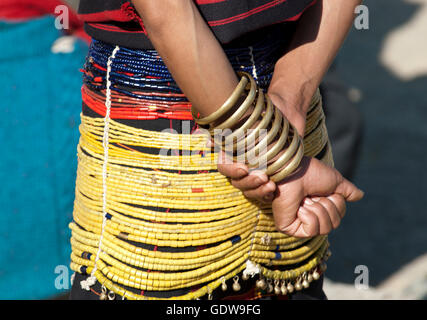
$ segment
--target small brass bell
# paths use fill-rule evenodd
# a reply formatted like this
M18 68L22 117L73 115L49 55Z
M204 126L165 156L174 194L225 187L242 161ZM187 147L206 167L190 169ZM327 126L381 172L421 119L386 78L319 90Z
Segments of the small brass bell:
M267 286L266 281L262 278L258 280L257 279L256 284L257 288L262 289L260 290L265 290Z
M283 283L280 289L281 289L281 293L282 295L286 295L288 292L285 282L283 282Z
M320 274L316 271L314 271L312 275L312 276L314 280L318 280L320 278Z
M294 286L290 283L288 283L287 288L288 292L291 293L294 291Z
M273 291L273 286L270 279L269 281L268 279L268 285L267 289L268 293L274 292Z
M227 286L225 278L223 278L221 287L222 289L222 291L226 291L227 290Z
M310 283L314 280L312 275L310 274L308 274L307 279L308 282Z
M277 279L275 280L274 281L274 292L276 295L280 295L281 294L281 290L279 286L279 280Z
M100 300L107 300L108 298L107 294L107 290L105 286L103 284L101 287L101 293L99 297Z
M320 266L321 271L324 272L325 272L327 268L327 264L323 262Z
M302 289L302 285L300 281L299 281L295 284L295 288L297 291L301 291Z
M238 291L242 288L241 287L238 281L239 279L238 275L237 277L236 275L233 279L234 283L233 282L233 286L232 286L234 291Z
M309 286L309 281L307 280L303 280L302 284L303 288L307 289Z

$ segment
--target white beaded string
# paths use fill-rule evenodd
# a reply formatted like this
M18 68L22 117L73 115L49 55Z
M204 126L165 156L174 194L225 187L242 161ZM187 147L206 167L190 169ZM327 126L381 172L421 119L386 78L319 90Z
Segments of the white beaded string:
M103 219L99 241L97 253L94 263L94 267L92 271L90 276L85 280L81 281L81 287L89 291L91 286L96 283L96 278L94 275L97 269L97 264L100 255L104 231L107 220L107 171L109 148L109 128L110 120L111 98L111 83L110 79L111 67L113 61L119 49L121 49L117 45L108 59L107 63L106 80L106 101L105 99L106 113L104 119L103 145L104 153L104 158L102 170L103 194L103 205L102 209L103 213Z
M254 227L250 244L248 252L248 260L246 260L246 267L243 272L244 275L254 277L254 275L260 273L260 271L261 271L257 265L250 260L252 251L254 246L255 235L259 221L260 213L261 215L261 210L259 210L257 216L257 218L256 223Z
M254 245L255 235L259 221L259 219L261 211L259 209L257 217L257 223L255 224L252 236L251 241L248 252L248 259L246 262L246 267L243 272L244 275L254 277L254 275L260 273L260 270L261 271L257 265L250 260L252 250ZM253 53L253 48L254 47L250 46L249 47L250 60L252 64L252 75L254 78L256 82L258 78L257 75L257 71L255 63L255 59Z
M258 79L257 75L257 71L255 63L255 61L253 53L253 47L251 46L249 46L250 51L249 51L251 63L252 63L252 75L256 81Z

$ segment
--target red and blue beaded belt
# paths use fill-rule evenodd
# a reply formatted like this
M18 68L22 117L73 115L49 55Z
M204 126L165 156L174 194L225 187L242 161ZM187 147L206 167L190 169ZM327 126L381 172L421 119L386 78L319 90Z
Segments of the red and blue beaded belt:
M161 58L155 50L137 50L122 47L117 53L111 68L110 78L111 84L111 103L110 118L117 119L147 120L166 119L192 120L191 110L191 104L179 88ZM279 40L263 39L251 46L243 48L227 49L225 51L230 62L236 71L250 72L261 86L266 90L271 79L275 64L281 53L281 45ZM90 46L89 53L85 65L82 70L84 83L82 87L82 99L87 106L100 115L105 116L105 98L107 61L115 47L94 39Z

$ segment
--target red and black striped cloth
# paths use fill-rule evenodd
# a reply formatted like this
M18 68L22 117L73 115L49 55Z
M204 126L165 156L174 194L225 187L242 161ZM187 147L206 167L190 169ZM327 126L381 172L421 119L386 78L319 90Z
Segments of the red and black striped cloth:
M318 0L194 0L198 7L201 14L211 28L220 43L225 44L245 34L271 25L289 21L296 21L308 7L314 4ZM141 19L130 1L118 0L81 0L78 13L80 18L85 22L85 31L94 38L111 44L141 49L154 49L148 37Z

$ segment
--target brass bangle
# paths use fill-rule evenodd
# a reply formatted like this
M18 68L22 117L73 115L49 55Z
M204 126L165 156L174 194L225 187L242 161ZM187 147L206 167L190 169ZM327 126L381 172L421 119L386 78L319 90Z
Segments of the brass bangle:
M274 116L274 120L272 124L270 129L265 137L254 147L256 153L259 148L258 146L260 146L266 139L266 145L268 146L274 139L278 134L281 128L281 125L283 118L279 109L275 108Z
M299 166L304 155L304 151L303 144L300 139L300 144L297 152L295 156L292 160L284 169L273 175L269 178L274 182L277 182L282 180L294 172Z
M203 118L197 118L197 111L192 106L191 110L193 118L195 122L201 125L209 124L213 122L222 116L230 110L235 105L237 101L244 91L250 79L243 73L241 79L239 83L231 95L226 101L219 109L207 116Z
M243 116L247 111L254 101L256 96L257 87L254 79L251 77L250 79L249 77L250 83L250 87L249 92L246 98L243 102L233 114L226 120L220 124L216 125L214 129L221 129L232 128Z
M252 139L254 140L255 136L258 135L260 130L263 129L267 129L268 125L270 122L273 115L273 109L274 107L272 103L267 103L266 111L265 112L262 119L256 127L249 134L245 139L240 141L235 144L234 143L235 150L238 150L242 148L245 148L247 140L248 141L252 141Z
M307 113L311 111L314 107L318 105L319 102L321 102L321 96L319 88L317 88L317 89L311 100L310 105L308 109Z
M280 135L278 140L270 149L266 151L265 155L261 155L266 158L266 162L272 159L275 155L279 153L286 143L288 134L289 126L287 120L282 117L280 111L277 107L275 111L276 116L271 129L267 136L260 141L253 149L247 152L254 153L259 155L259 150L261 146L268 146L277 135L277 134L281 129ZM249 164L249 167L255 167L254 163L253 165ZM283 126L279 125L283 122Z
M266 174L270 176L271 175L273 174L287 163L292 157L295 153L299 145L301 140L297 132L293 127L292 125L293 131L293 137L291 143L283 154L274 162L269 166L267 167Z
M271 126L270 130L267 135L268 136L264 139L267 139L267 145L269 145L277 135L279 132L281 128L280 127L282 120L284 120L283 122L287 128L285 129L286 133L289 129L287 120L283 118L281 111L276 107L275 106L275 111L274 115L275 117L274 121ZM273 104L270 98L271 97L266 96L267 104Z
M266 158L267 162L269 161L277 155L282 149L285 145L287 141L289 128L289 122L284 119L283 123L284 123L280 137L278 141L267 151Z
M262 89L257 88L255 81L250 74L243 72L238 72L241 79L238 85L229 98L219 109L207 117L200 119L194 119L198 124L210 124L209 133L214 136L214 130L231 128L237 124L257 99L253 112L240 128L226 136L220 143L213 142L226 152L232 151L234 160L244 156L245 161L251 168L259 165L259 163L253 163L248 161L249 157L259 158L261 156L265 156L267 165L266 174L276 181L284 178L297 169L304 154L304 145L296 130L274 105L269 97L263 93ZM212 123L224 115L235 106L237 101L244 91L249 91L245 99L233 114L220 124L214 126ZM311 101L310 110L316 107L321 100L319 91L317 90ZM272 163L269 166L268 163L281 152L288 141L291 142L281 155ZM246 135L245 131L251 128L259 118L261 115L262 118L253 130ZM265 137L260 138L260 130L270 128ZM261 150L262 146L267 146L267 151L261 154ZM278 135L280 131L280 136L271 147L270 145ZM292 126L292 140L290 141L290 133ZM240 150L244 150L244 154L238 154ZM193 117L196 110L192 109ZM249 83L251 87L247 88Z
M258 90L258 95L257 102L251 115L250 116L243 125L225 138L225 144L232 143L235 138L239 139L240 138L245 136L245 130L250 129L260 116L263 110L264 106L264 95L262 90Z

